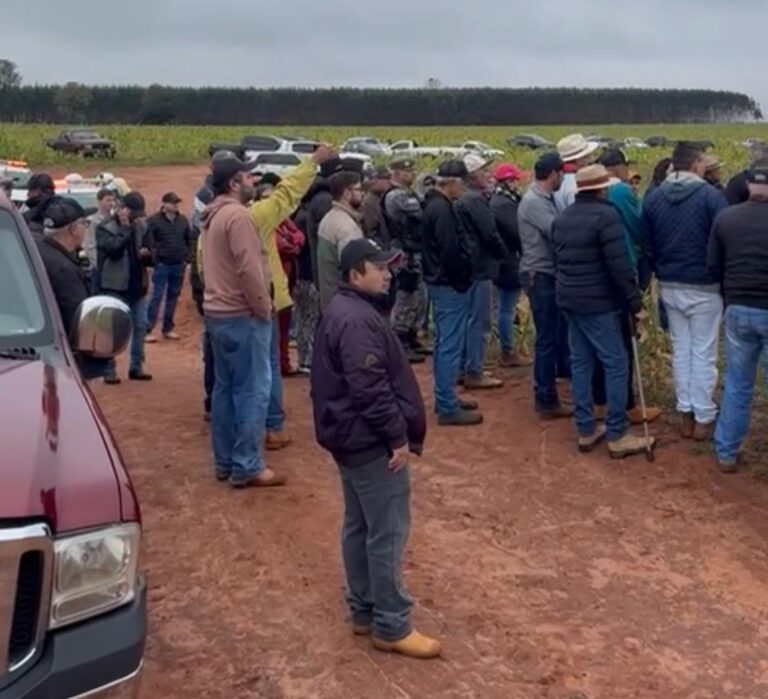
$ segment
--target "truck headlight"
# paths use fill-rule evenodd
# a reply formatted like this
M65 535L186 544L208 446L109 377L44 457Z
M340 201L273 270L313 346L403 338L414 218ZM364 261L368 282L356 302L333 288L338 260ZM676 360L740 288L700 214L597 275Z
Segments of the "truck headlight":
M134 599L136 592L140 542L140 527L136 524L125 524L56 540L54 545L55 561L50 619L50 628L61 627L108 611L128 603Z

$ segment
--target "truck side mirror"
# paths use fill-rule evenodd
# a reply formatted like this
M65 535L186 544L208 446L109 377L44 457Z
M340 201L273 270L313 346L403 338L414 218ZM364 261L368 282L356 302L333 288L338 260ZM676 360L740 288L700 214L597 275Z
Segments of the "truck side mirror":
M70 345L73 350L98 359L108 359L113 358L125 351L131 339L132 329L131 313L129 307L118 299L108 296L94 296L83 301L77 310L70 334Z

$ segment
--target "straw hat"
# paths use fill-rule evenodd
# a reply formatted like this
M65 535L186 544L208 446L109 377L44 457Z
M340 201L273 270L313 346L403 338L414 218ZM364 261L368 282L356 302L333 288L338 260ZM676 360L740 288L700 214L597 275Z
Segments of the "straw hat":
M570 162L578 160L593 153L599 148L599 144L589 141L581 134L576 133L565 137L557 142L557 150L563 162Z
M578 192L592 191L606 189L611 186L620 182L618 178L612 177L608 171L603 165L595 164L580 169L576 174L576 183Z

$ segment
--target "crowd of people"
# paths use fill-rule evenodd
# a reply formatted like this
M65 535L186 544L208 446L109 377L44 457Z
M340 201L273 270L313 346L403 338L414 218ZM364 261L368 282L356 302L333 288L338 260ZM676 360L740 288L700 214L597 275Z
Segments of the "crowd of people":
M174 341L174 310L188 262L194 298L204 322L203 351L206 419L210 420L215 477L237 488L284 486L286 477L267 466L263 451L288 447L282 377L309 374L317 440L339 464L345 508L342 545L354 634L372 635L375 648L423 658L439 656L441 644L412 630L408 597L401 582L402 557L410 523L409 454L421 454L426 436L426 409L412 367L433 354L434 409L439 427L474 426L484 421L479 404L469 393L502 388L503 380L487 370L487 340L494 325L500 339L500 367L533 367L533 407L543 421L574 417L577 450L588 453L605 441L610 457L623 458L653 449L653 437L632 434L629 425L655 421L662 411L635 402L633 340L646 315L648 290L657 283L660 315L671 337L675 393L682 437L703 441L714 438L719 466L724 473L738 470L740 450L747 434L756 372L768 335L768 153L756 153L751 166L723 187L721 163L685 142L658 165L643 199L626 155L619 149L600 150L580 134L571 134L538 158L531 174L510 163L494 164L475 154L441 163L435 172L419 179L416 161L404 157L364 173L359 160L344 159L324 145L286 177L254 176L251 168L229 152L215 154L189 220L180 213L181 198L169 191L156 214L147 218L142 194L131 192L118 201L107 189L99 193L97 212L55 195L48 175L34 175L24 216L37 238L66 324L71 323L79 298L98 292L119 297L130 307L134 324L128 378L147 382L143 343L152 341L163 301L162 337ZM528 297L535 330L534 357L526 358L515 338L515 319L522 292ZM719 409L715 402L719 337L725 308L726 387ZM113 362L103 370L106 383L119 383ZM153 268L151 301L147 302L149 267ZM87 273L74 256L84 249ZM291 355L289 337L295 337L297 366ZM434 329L432 347L423 329Z

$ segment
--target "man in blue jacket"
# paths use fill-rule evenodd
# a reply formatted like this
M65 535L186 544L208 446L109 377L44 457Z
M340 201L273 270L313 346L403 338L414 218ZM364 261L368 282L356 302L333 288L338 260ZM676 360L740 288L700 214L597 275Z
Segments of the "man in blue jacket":
M719 281L708 267L707 250L714 219L727 205L725 196L703 180L704 167L703 154L690 144L680 143L673 152L673 171L664 182L645 198L642 214L643 225L647 233L647 249L652 267L660 283L661 298L668 315L673 352L673 369L677 399L677 409L681 416L681 436L705 442L710 436L717 414L713 394L717 381L717 365L719 330L723 309Z
M310 377L317 442L331 453L340 470L345 507L342 540L342 551L348 586L348 601L355 635L373 635L373 644L376 649L419 658L434 658L441 653L440 643L413 630L410 618L411 601L403 589L401 581L403 553L410 529L410 482L409 453L421 454L426 433L426 416L421 393L403 347L388 321L388 291L392 276L389 266L400 253L382 250L371 240L363 238L350 241L341 252L340 267L343 275L339 290L324 310L317 332Z

